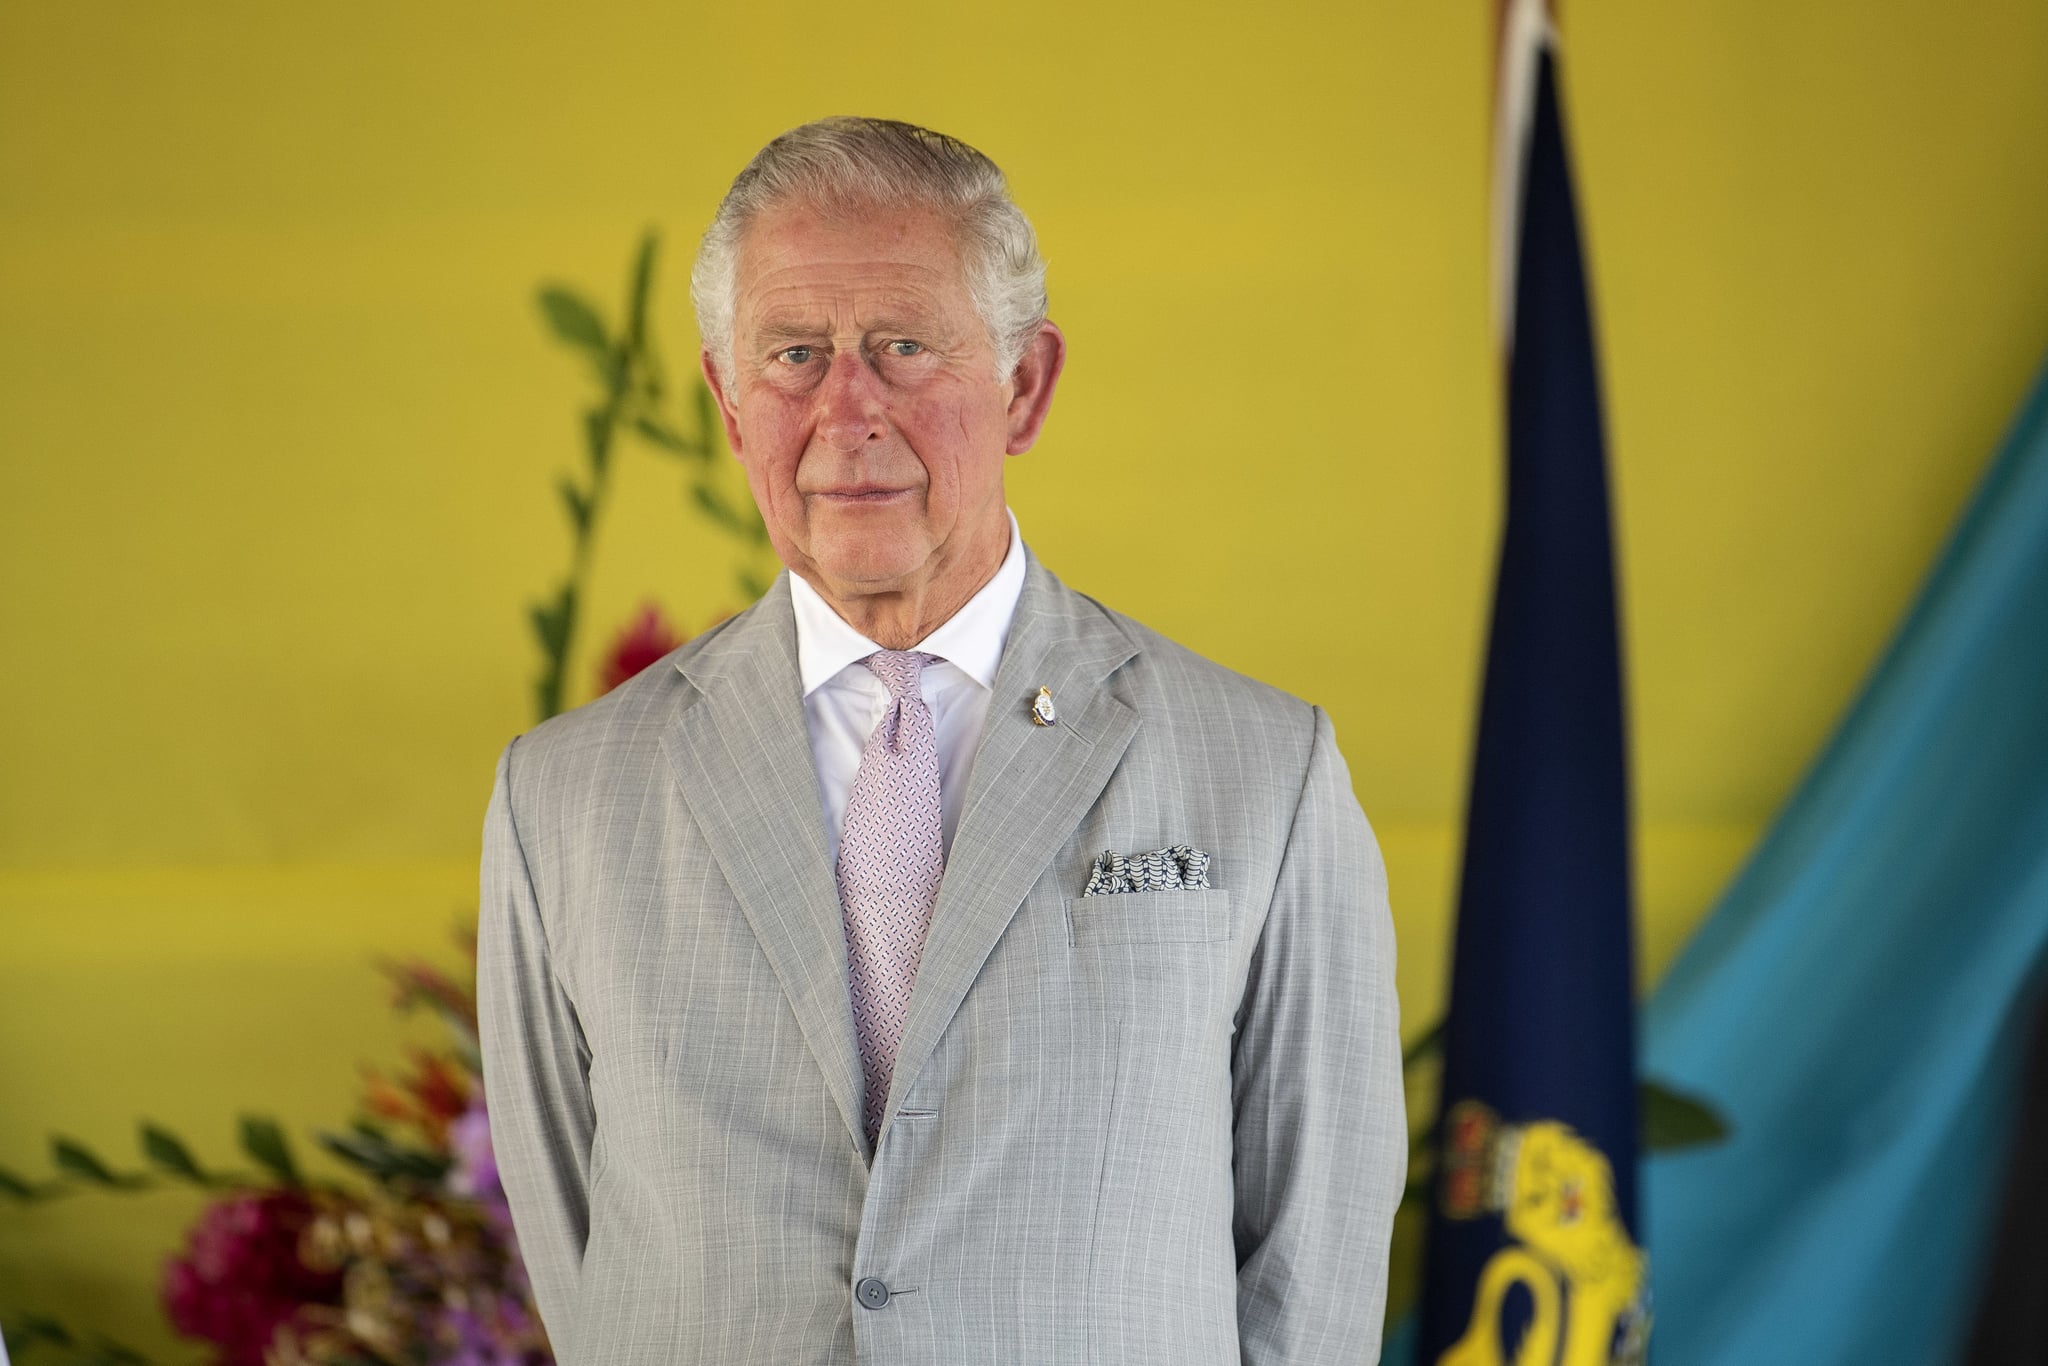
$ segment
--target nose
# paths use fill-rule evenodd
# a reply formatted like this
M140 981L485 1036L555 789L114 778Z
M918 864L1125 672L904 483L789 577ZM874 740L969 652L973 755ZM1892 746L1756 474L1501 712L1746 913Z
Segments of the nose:
M859 352L851 348L834 356L818 390L818 435L829 447L849 454L857 452L869 441L882 439L887 432L880 378Z

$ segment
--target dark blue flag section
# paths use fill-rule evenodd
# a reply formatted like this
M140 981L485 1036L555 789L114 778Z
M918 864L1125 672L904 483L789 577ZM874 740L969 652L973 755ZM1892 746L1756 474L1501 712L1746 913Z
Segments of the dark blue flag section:
M1629 802L1612 544L1595 350L1552 53L1547 34L1526 71L1527 117L1510 143L1525 144L1508 355L1508 497L1474 766L1453 963L1421 1323L1420 1361L1438 1366L1590 1366L1642 1361L1648 1337L1647 1276L1637 1218Z

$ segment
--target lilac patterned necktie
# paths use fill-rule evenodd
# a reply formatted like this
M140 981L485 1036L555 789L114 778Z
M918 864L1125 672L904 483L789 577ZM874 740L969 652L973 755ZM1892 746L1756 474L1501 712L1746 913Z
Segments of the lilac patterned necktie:
M861 661L886 686L891 700L863 752L850 791L836 872L848 952L850 996L865 1085L863 1121L871 1145L878 1135L914 980L943 872L940 772L933 717L920 692L921 669L936 657L914 652L881 650Z

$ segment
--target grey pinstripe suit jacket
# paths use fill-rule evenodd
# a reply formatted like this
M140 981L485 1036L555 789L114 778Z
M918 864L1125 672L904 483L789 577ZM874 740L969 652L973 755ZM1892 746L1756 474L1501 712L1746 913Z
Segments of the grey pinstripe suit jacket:
M1406 1169L1392 938L1379 855L1322 712L1204 660L1063 586L1033 560L1002 662L895 1067L886 1125L872 1154L866 1149L840 917L802 709L786 575L760 603L592 705L547 723L506 749L486 820L479 967L491 1127L523 1249L560 1360L571 1366L1096 1363L1102 1366L1363 1363L1376 1359L1389 1228ZM1212 852L1211 889L1081 897L1095 854L1144 851L1184 841ZM1026 706L1041 684L1052 688L1060 723L1034 727ZM878 1308L855 1293L870 1278L891 1293Z

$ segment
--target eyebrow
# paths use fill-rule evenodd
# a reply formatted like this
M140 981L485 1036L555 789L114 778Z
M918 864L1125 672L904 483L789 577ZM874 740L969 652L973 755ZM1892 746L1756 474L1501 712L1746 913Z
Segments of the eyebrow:
M817 324L792 321L771 321L762 325L757 332L757 344L774 349L780 349L783 345L823 335L825 329Z

